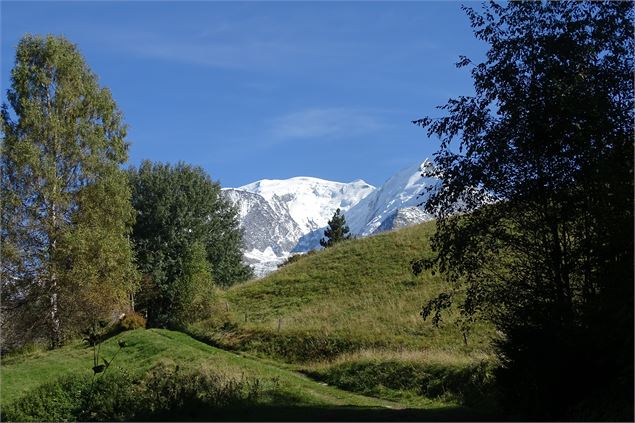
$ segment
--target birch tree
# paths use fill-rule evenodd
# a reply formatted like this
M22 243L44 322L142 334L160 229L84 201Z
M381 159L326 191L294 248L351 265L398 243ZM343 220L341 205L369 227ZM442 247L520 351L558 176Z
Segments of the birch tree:
M62 37L26 35L17 45L15 65L11 72L11 86L7 93L8 104L3 104L1 116L2 133L1 180L2 316L3 342L15 343L45 336L54 348L60 345L65 336L86 326L90 319L107 317L119 309L123 309L135 286L136 276L129 234L134 217L126 175L120 167L127 159L126 126L109 90L100 86L76 46Z

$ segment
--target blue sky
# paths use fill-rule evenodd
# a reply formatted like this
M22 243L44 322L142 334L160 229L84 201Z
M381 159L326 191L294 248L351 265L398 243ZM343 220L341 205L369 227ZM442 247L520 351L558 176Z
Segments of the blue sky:
M434 107L445 103L448 98L473 93L468 70L454 68L460 54L480 61L487 47L473 37L468 20L458 2L351 2L347 3L269 2L1 2L2 97L5 101L17 42L24 33L63 34L77 45L102 85L110 88L129 126L130 162L136 164L143 159L174 162L180 160L201 166L224 186L239 186L259 179L310 176L345 182L360 178L378 186L394 173L431 155L438 144L409 122L425 115L440 115Z

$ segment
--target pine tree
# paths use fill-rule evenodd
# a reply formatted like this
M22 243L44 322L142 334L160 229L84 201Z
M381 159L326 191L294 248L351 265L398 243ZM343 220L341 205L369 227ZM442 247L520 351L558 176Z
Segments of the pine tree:
M108 89L101 88L75 45L61 37L27 35L18 43L15 66L11 73L11 86L7 94L9 107L4 103L1 116L2 132L2 214L1 218L3 335L6 342L14 334L17 342L47 336L53 346L59 346L65 336L88 325L88 320L107 316L125 306L137 280L128 235L134 216L130 201L130 191L125 174L119 167L127 160L126 126Z
M350 231L346 223L344 215L341 212L339 208L338 208L331 219L328 223L328 227L325 229L324 234L326 238L322 238L320 241L320 245L326 248L331 246L343 240L349 239L351 238Z

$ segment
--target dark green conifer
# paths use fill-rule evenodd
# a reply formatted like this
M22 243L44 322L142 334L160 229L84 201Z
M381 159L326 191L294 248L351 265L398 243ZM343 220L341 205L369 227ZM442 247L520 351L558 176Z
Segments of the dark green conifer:
M336 243L346 239L351 239L350 231L346 223L344 215L341 212L339 207L334 214L332 218L328 223L328 227L325 229L324 234L326 238L322 238L320 241L321 246L325 247L330 247Z

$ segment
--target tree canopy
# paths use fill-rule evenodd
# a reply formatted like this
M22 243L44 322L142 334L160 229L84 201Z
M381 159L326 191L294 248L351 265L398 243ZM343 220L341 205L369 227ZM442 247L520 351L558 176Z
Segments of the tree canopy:
M137 278L128 234L134 217L126 175L120 167L127 159L126 126L109 90L100 86L76 46L62 37L26 35L17 45L15 65L11 72L11 87L7 92L8 104L3 104L1 116L2 134L2 227L0 232L2 256L2 320L3 342L21 342L46 336L57 347L64 338L86 327L92 319L108 317L113 313L129 306L128 299L135 287Z
M596 412L609 408L594 418L633 418L633 93L633 6L631 2L491 2L478 11L465 7L476 37L490 45L484 62L475 64L463 56L457 66L470 67L476 94L452 99L440 108L444 115L414 121L441 140L432 173L443 181L427 202L426 209L437 216L437 232L433 239L434 259L413 262L416 273L432 266L443 270L452 288L426 305L421 313L440 321L441 310L458 301L466 321L480 314L494 321L502 336L496 344L503 365L497 379L504 387L504 403L515 411L538 418L565 418L588 406Z
M137 299L138 306L148 314L148 323L152 325L177 325L195 317L189 313L185 313L183 306L191 303L193 297L203 297L210 293L213 285L228 286L251 277L251 269L242 262L242 234L239 228L236 209L221 196L219 184L212 181L202 168L179 163L175 165L155 163L144 161L138 169L131 169L129 173L133 191L133 204L138 213L133 233L139 268L144 276L144 282Z

